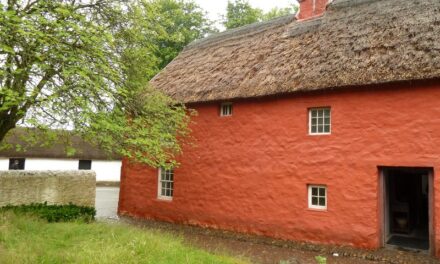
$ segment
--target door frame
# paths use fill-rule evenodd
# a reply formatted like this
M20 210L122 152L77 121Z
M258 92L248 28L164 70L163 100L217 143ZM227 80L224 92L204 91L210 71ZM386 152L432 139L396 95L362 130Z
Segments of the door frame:
M388 240L389 230L389 195L387 191L387 179L386 170L392 168L424 169L428 170L428 200L429 236L429 247L428 252L434 256L435 250L434 223L434 167L420 167L416 166L412 167L408 166L378 166L379 181L378 184L378 194L379 222L379 246L384 247L387 245L386 242Z

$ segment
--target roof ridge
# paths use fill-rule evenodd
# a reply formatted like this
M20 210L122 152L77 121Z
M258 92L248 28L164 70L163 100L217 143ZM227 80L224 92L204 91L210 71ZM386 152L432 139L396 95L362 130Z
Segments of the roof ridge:
M245 25L237 28L231 29L211 35L202 39L196 40L187 45L184 50L192 49L193 48L197 48L224 40L231 39L238 37L244 37L250 35L259 33L267 30L275 26L285 25L288 24L296 19L294 14L291 14L279 17L278 17L271 20L253 23L254 24Z
M336 9L343 8L352 7L365 4L370 4L376 2L383 1L381 0L332 0L334 1L330 3L329 6L332 9Z

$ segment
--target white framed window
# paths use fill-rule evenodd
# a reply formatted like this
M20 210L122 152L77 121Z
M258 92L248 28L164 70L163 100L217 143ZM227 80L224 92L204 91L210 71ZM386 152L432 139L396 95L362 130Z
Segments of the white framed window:
M324 108L313 108L309 109L309 134L312 135L326 135L331 134L331 109L330 107L326 107Z
M232 116L232 103L222 103L220 106L220 116L226 117L227 116Z
M174 182L174 171L173 169L169 169L159 168L158 173L158 199L167 200L172 200L173 196Z
M327 187L323 185L309 185L308 188L308 207L312 209L316 209L323 210L327 209Z

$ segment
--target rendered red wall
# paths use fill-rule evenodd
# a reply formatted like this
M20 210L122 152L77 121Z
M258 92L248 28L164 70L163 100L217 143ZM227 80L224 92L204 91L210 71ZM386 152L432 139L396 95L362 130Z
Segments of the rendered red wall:
M437 168L440 164L440 81L428 82L346 90L337 92L325 92L234 102L233 117L219 117L217 103L195 105L198 115L192 124L193 136L197 141L195 146L186 148L181 159L181 167L175 170L174 198L172 202L157 200L157 170L124 161L122 177L119 210L119 214L260 234L279 238L313 242L350 245L365 248L377 248L380 244L379 198L378 183L379 179L378 166L416 166ZM330 106L332 111L332 134L325 136L308 136L308 107ZM307 184L325 184L328 188L328 211L308 210L307 193ZM439 185L437 178L434 174L434 213L439 211L440 202L437 196ZM434 216L436 245L440 242L438 218Z

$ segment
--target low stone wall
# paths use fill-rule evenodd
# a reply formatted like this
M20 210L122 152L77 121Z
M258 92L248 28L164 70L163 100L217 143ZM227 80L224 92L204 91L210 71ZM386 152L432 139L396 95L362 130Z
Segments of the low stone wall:
M91 206L95 206L95 191L96 177L95 172L91 171L0 171L0 206L11 205L18 205L34 203L63 204L67 204L71 203L76 205Z

